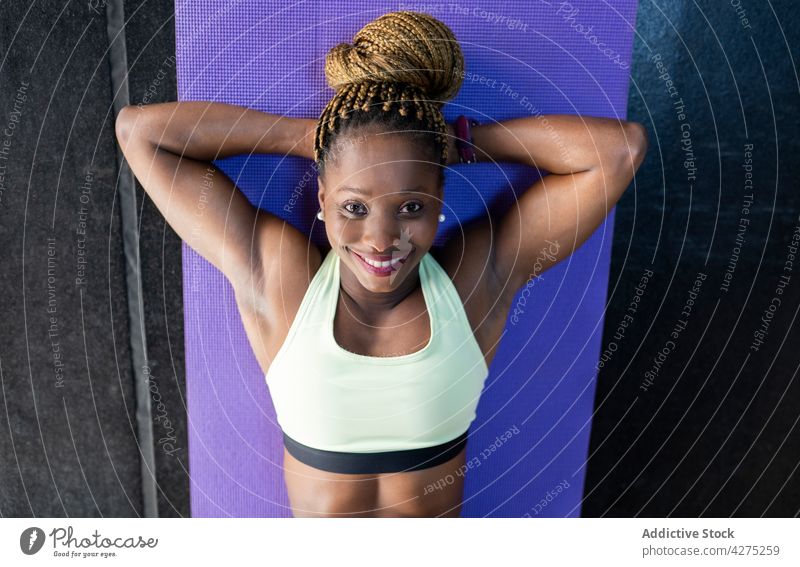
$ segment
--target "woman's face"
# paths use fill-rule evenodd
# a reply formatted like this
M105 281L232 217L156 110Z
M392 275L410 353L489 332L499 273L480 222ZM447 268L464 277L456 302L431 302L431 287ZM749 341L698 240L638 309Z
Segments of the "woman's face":
M319 200L329 241L333 249L366 289L378 293L396 289L432 246L439 225L438 218L442 207L439 165L431 162L430 156L404 134L355 134L337 141L333 147L334 159L326 161L324 174L319 180ZM380 266L369 265L380 261Z

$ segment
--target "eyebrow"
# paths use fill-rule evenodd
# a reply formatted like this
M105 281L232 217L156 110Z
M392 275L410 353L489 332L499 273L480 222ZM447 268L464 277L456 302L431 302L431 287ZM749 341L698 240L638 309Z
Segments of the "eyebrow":
M371 192L359 187L344 186L339 188L339 192L348 192L355 193L361 195L367 196L371 196ZM417 186L413 188L405 188L400 190L401 193L426 193L424 186Z

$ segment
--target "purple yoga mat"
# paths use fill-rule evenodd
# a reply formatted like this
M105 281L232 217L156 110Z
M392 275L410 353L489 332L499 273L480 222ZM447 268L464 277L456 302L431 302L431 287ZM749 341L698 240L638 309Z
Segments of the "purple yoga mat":
M324 83L323 66L326 51L338 42L348 41L363 24L388 11L405 9L427 11L449 25L461 43L468 73L459 95L444 110L448 122L463 113L485 121L540 114L566 113L625 118L636 7L635 0L617 0L610 5L594 1L477 3L305 2L296 3L207 0L201 3L176 1L176 42L179 100L214 100L297 117L317 117L333 93ZM577 252L520 291L494 362L469 433L464 516L559 517L580 515L608 277L614 213ZM267 386L246 338L229 284L216 269L184 244L183 271L192 517L264 517L291 516L282 475L282 440ZM318 243L324 241L323 229L310 231L317 207L315 182L310 160L269 156L241 156L217 162L255 204L283 217ZM460 165L446 175L446 219L436 245L460 223L483 214L485 206L505 208L513 203L513 191L521 192L539 177L520 165Z

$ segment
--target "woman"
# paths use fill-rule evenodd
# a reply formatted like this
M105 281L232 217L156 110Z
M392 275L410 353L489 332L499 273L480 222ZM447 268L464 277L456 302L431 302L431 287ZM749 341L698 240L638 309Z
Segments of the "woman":
M444 123L440 106L458 93L464 68L462 53L450 29L428 14L395 11L368 23L349 44L336 45L326 56L325 76L336 93L317 120L293 119L224 104L197 102L170 103L124 108L117 118L116 135L136 176L175 231L229 279L254 353L264 371L284 435L284 472L294 516L458 516L461 508L466 435L513 299L521 286L574 251L596 230L631 181L647 150L646 130L639 124L600 118L560 115L477 125L460 117L455 126ZM313 157L318 173L319 222L324 222L329 244L317 247L289 223L253 205L210 160L252 152ZM526 191L508 212L469 223L440 248L432 245L443 216L443 169L449 164L477 161L519 162L550 172Z

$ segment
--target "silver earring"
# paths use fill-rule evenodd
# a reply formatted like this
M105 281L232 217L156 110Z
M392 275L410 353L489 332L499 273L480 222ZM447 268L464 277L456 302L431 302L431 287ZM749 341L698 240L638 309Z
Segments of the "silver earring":
M323 210L319 210L316 216L318 220L323 221L324 221L324 215L322 211Z
M438 219L440 223L445 221L445 217L446 218L444 214L439 214Z

